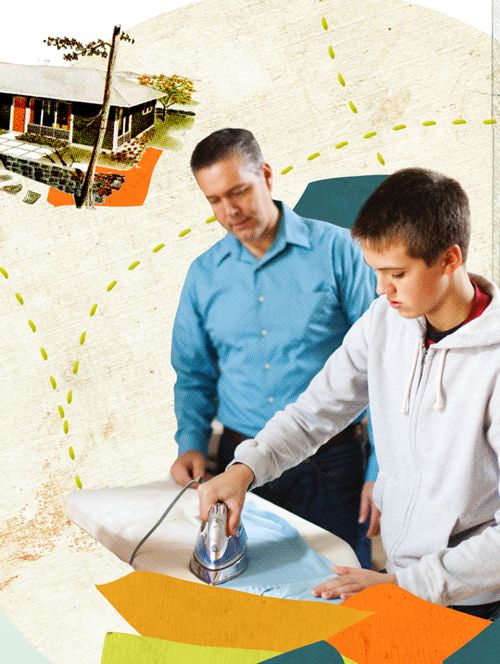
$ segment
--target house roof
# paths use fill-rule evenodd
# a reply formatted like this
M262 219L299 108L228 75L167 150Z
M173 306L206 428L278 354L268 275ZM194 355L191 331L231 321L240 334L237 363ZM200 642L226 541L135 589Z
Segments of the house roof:
M104 91L105 71L91 68L3 63L0 62L0 93L8 93L23 96L36 97L88 103L102 104ZM113 75L111 98L111 106L131 107L163 97L163 93L135 82L122 73L118 72Z

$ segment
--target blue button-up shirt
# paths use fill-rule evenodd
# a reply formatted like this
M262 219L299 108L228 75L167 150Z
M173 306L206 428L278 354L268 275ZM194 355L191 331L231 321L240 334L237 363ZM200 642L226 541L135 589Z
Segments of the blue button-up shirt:
M284 204L276 202L281 211L277 233L271 247L260 259L256 258L232 235L228 234L194 261L187 274L174 324L172 346L172 364L177 374L174 390L174 404L178 425L176 436L180 454L189 450L198 450L206 455L213 417L217 417L225 426L253 437L276 412L297 399L333 352L340 346L347 331L369 306L375 296L375 276L365 263L358 245L353 242L348 231L329 223L299 216ZM366 479L376 472L372 460Z

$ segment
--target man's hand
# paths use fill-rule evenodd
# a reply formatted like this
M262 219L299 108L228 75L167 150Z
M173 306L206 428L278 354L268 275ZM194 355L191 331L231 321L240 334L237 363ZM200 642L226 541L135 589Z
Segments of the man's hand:
M198 486L198 491L200 502L200 517L203 522L207 520L210 507L219 501L225 503L228 508L229 517L228 524L228 535L235 535L239 522L245 498L246 491L254 479L254 473L249 467L242 463L238 463L231 466L224 472L218 475L209 481Z
M364 569L335 566L331 570L339 576L327 581L314 588L312 592L313 596L317 597L321 596L325 599L331 599L339 597L343 600L347 599L356 593L372 586L387 583L393 583L397 585L397 580L395 574L382 573Z
M364 523L369 515L370 521L366 536L370 538L379 534L380 530L380 521L381 513L375 505L373 501L373 495L374 481L365 481L361 494L360 510L358 523Z
M193 480L203 476L207 481L211 476L205 472L206 466L206 458L200 451L188 451L178 457L172 466L170 471L173 478L177 483L184 485ZM198 484L194 484L193 487L197 488Z

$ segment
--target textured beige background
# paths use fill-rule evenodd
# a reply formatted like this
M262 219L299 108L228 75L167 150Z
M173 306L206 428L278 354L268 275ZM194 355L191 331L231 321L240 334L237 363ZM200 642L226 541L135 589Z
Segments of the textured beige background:
M397 1L209 0L152 19L130 30L137 43L123 46L118 67L136 72L176 72L196 79L199 104L194 128L176 135L183 149L161 155L147 200L143 208L82 210L53 208L41 200L32 208L0 191L0 264L9 272L9 280L0 275L0 341L2 353L0 415L3 457L0 491L0 608L54 664L76 661L98 663L105 631L126 629L123 621L108 607L93 585L125 574L128 568L66 522L62 500L79 475L85 487L126 485L163 478L174 458L172 396L173 375L169 362L170 333L180 288L190 261L222 236L217 224L204 224L211 212L188 173L188 157L196 142L215 128L231 125L251 127L276 171L275 194L293 206L310 180L328 177L390 172L403 166L418 165L439 169L459 179L470 196L473 216L473 238L469 268L498 278L498 244L492 220L492 160L494 127L482 124L491 114L491 43L487 36L444 15ZM66 436L56 405L64 405L70 428ZM67 389L73 389L73 404L65 404ZM20 307L13 293L20 292L26 303ZM135 259L142 262L133 272L126 269ZM150 250L163 241L166 248L155 254ZM93 302L99 305L94 318L88 316ZM49 354L45 363L38 350L42 345ZM278 173L289 164L295 168L285 176ZM80 360L78 375L71 372L74 360ZM118 285L108 293L105 287L115 278ZM27 324L28 318L38 325L34 335ZM69 459L68 446L73 445L77 459ZM57 391L50 387L49 376L57 378ZM457 117L467 119L466 125L452 125ZM345 89L336 80L339 72L345 77ZM350 99L358 107L357 115L347 106ZM328 45L335 47L335 60L328 56ZM408 128L395 132L392 127L403 122ZM86 330L86 343L80 347L79 336ZM367 131L379 132L371 139L362 138ZM317 151L321 156L309 162L306 157ZM322 28L321 17L326 16L330 29ZM350 142L343 149L334 148L341 140ZM385 157L385 167L376 158L377 151ZM182 238L177 235L188 227L193 231ZM437 126L422 127L431 118ZM46 194L41 184L30 187Z

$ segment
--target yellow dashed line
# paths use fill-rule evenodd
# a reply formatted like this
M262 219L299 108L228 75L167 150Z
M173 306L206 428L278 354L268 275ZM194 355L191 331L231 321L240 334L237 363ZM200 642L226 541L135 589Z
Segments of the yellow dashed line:
M75 376L78 372L79 366L79 360L76 360L73 365L72 370L72 372Z
M185 229L178 234L179 237L183 237L190 233L192 229L188 228L189 229Z
M86 340L86 331L83 331L80 336L79 343L80 341L80 345L84 345L84 344Z
M15 296L19 304L22 305L24 304L24 301L22 297L19 293L15 293Z
M435 126L437 123L433 120L430 120L422 122L422 126Z
M347 141L343 141L335 145L336 150L337 149L341 149L349 144L349 142Z
M72 460L75 460L75 454L74 450L72 446L71 445L68 449L68 451L69 455Z
M341 86L345 87L345 80L342 74L339 72L337 76L339 82Z
M493 125L497 123L496 119L490 118L491 119L487 119L483 120L483 124L488 125Z
M9 276L8 273L6 269L2 267L0 267L0 274L2 274L6 280L7 278L8 280Z
M290 165L281 170L281 174L284 175L290 172L294 167L291 165Z
M72 403L73 394L72 390L69 390L67 394L66 400L68 404L68 405Z
M159 251L165 247L165 245L164 243L160 243L152 249L152 252L155 253L159 252Z
M400 124L393 127L391 128L395 131L397 131L408 128L406 124Z
M358 109L357 108L352 100L348 100L350 101L348 103L350 108L354 113L358 113Z
M467 123L468 122L464 119L456 119L451 122L455 125L462 125Z
M363 138L368 139L378 134L377 133L376 131L372 131L365 134L364 134Z
M28 320L28 324L31 329L33 333L36 333L37 329L35 324L32 320Z
M48 360L48 356L47 352L45 348L42 347L39 349L43 359L46 361Z
M64 408L63 409L62 405L58 405L58 411L61 419L64 419L65 415Z
M57 384L55 378L52 376L49 377L50 383L51 385L53 390L56 390L57 386Z
M91 308L89 313L90 317L93 317L98 307L98 305L96 302Z
M381 165L385 165L385 161L381 153L377 152L376 155L377 159Z
M310 161L313 160L320 156L320 152L316 152L311 154L306 159Z
M108 292L110 292L117 284L118 283L117 280L113 280L107 285L106 290Z
M335 52L332 45L329 45L328 48L328 52L331 59L335 59Z
M68 420L64 420L63 425L63 429L65 434L68 434L69 430L69 425Z
M211 215L213 216L208 217L205 221L206 224L210 224L216 221L216 219L217 219L215 215Z
M80 489L84 488L83 487L81 480L79 476L76 476L75 478L75 482L76 486Z
M323 16L321 20L322 26L325 31L327 31L329 27L328 24L327 20L325 16Z
M132 263L132 264L128 266L128 270L134 270L139 264L140 266L140 261L138 260Z

